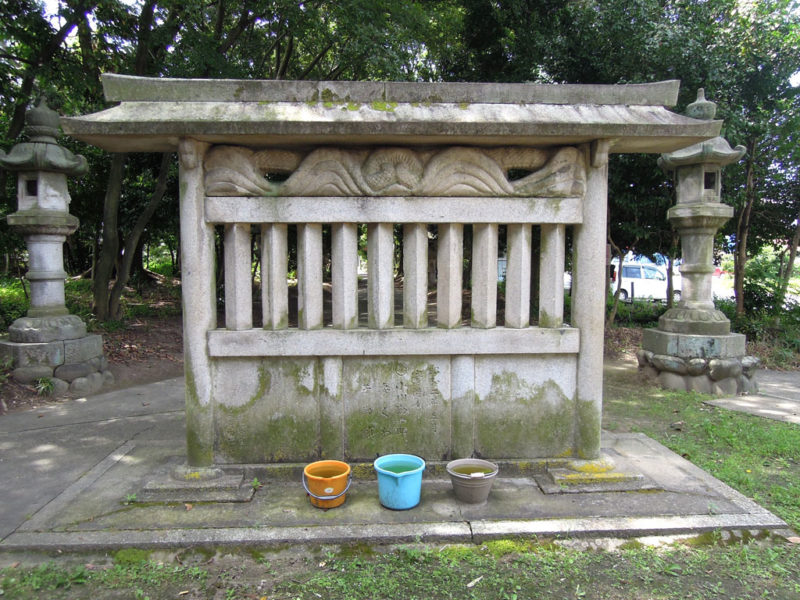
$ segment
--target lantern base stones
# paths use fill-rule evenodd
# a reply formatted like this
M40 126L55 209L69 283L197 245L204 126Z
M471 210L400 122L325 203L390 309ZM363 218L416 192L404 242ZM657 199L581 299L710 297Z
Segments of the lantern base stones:
M657 383L663 388L726 396L755 393L759 390L754 376L760 361L756 358L744 355L745 336L738 334L730 334L726 336L709 336L672 334L656 330L645 330L643 341L643 349L638 351L639 371L646 380Z

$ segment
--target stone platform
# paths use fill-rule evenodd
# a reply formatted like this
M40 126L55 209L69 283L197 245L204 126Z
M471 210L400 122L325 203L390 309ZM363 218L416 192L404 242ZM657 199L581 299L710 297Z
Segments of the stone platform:
M184 460L183 380L176 379L4 416L0 420L0 448L11 449L0 463L0 478L5 482L0 497L0 550L9 553L31 550L103 550L126 547L245 546L355 542L378 543L426 541L472 542L512 535L591 537L691 536L718 530L732 533L787 534L785 522L643 434L603 434L602 455L615 466L613 472L627 474L623 482L607 481L592 488L570 476L566 462L547 466L516 461L506 462L486 504L468 505L456 502L441 463L431 462L423 481L421 505L408 511L392 511L379 506L376 481L369 464L355 465L356 478L342 507L328 511L312 508L300 484L300 464L236 466L214 485L202 484L188 494L189 485L172 497L155 497L160 485Z

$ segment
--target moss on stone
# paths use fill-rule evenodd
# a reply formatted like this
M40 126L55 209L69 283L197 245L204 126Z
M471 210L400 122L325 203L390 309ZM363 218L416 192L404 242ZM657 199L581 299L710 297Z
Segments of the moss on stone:
M572 453L574 414L571 408L573 404L554 381L549 380L539 385L533 385L521 379L516 373L505 371L493 375L489 394L484 398L478 398L476 402L476 447L483 456L555 456Z
M124 548L114 553L113 558L115 564L120 565L133 565L146 562L150 559L151 551L137 548Z
M217 440L218 452L228 461L239 463L279 462L303 460L313 460L319 456L320 450L319 432L320 432L318 365L314 359L283 359L277 360L264 360L258 366L258 375L252 392L245 403L235 406L220 404L217 413Z
M394 112L398 105L398 102L377 101L373 101L370 105L372 109L384 112Z
M351 362L350 375L345 377L346 387L343 393L352 399L352 404L356 409L345 416L345 427L348 437L347 451L349 456L359 459L368 459L387 452L410 451L427 456L445 456L449 451L450 426L449 401L439 389L437 381L439 371L436 365L426 360L416 359L395 360L383 359L361 363Z
M578 457L589 460L599 457L600 445L601 415L596 403L592 401L582 401L578 400L576 408L577 412L576 417L577 421L576 442L576 453Z
M205 406L201 405L190 355L185 362L186 402L186 422L187 464L193 467L202 467L211 466L214 462L213 437L211 422L212 418L212 409L210 405Z

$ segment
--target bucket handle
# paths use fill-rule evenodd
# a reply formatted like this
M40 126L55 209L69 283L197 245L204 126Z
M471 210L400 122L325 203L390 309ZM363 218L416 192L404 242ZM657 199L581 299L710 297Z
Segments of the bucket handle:
M315 494L310 491L307 485L305 472L303 472L302 477L302 483L305 490L308 495L318 500L333 500L338 498L344 495L348 490L351 485L352 481L352 473L349 474L347 484L344 490L340 493L336 495L323 496L319 496Z

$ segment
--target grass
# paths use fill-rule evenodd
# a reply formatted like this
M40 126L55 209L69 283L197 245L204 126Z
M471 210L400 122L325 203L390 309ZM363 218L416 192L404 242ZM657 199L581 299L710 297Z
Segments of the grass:
M679 544L658 549L631 543L615 551L579 549L533 538L497 540L478 545L406 545L378 553L371 549L343 547L336 552L317 549L300 557L295 553L265 560L250 552L225 561L220 554L203 566L170 565L137 558L145 551L107 567L85 565L65 569L51 562L31 568L4 569L0 574L0 588L6 598L171 598L368 599L432 599L463 598L517 600L525 598L702 599L800 598L800 547L759 542L726 545L713 535L711 544L700 547Z
M204 588L208 575L207 571L198 567L188 567L138 560L134 561L120 561L108 566L82 565L69 568L62 567L52 562L41 564L32 568L10 568L0 571L0 596L22 600L45 598L57 599L92 598L180 598L180 592L189 589Z

